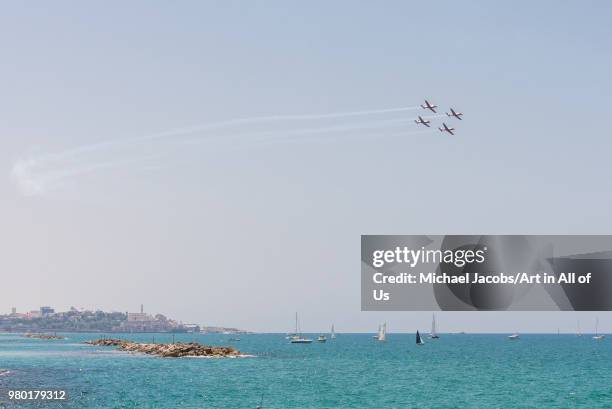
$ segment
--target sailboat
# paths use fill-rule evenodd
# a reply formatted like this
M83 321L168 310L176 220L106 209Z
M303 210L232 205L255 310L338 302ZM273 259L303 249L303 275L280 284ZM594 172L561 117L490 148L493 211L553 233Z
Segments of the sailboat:
M295 320L295 335L291 337L291 341L289 342L296 344L309 344L313 342L313 340L311 339L305 338L301 336L299 329L298 319L298 315L296 311Z
M592 338L595 340L603 340L605 337L605 335L599 335L598 332L598 318L596 318L596 330L595 334Z
M512 340L516 340L520 338L519 334L518 333L514 333L514 334L508 336L508 339Z
M435 314L432 314L432 326L430 334L429 333L429 338L433 339L437 339L441 338L437 335L436 326Z
M581 337L582 336L580 326L580 322L578 319L577 324L577 334L575 334L579 337Z
M373 338L378 341L385 341L386 339L386 323L379 325L377 335L374 335Z
M378 338L377 336L378 341L386 341L386 328L387 324L385 323L380 327L379 326L379 331Z
M416 334L416 344L419 345L423 345L425 344L420 335L419 331L417 329Z
M333 323L331 329L331 339L336 339L336 335Z

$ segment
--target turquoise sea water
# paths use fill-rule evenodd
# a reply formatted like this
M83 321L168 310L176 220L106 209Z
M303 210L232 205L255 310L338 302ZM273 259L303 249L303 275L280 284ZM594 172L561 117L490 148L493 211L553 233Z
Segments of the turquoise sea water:
M99 334L65 334L68 340L54 341L26 339L10 333L0 336L0 371L9 370L0 376L0 407L69 408L255 408L264 394L263 408L531 408L612 408L612 338L594 342L590 336L560 335L522 335L520 340L512 341L501 335L442 334L440 340L426 340L426 346L415 346L413 334L388 334L386 343L375 342L370 334L338 334L338 339L322 344L289 344L282 334L242 335L235 346L255 358L219 359L188 358L168 359L117 352L110 348L85 346L82 341L98 338ZM63 403L16 404L8 401L6 392L11 389L66 389L70 400ZM227 346L230 335L202 335L176 334L177 340ZM170 334L137 334L122 337L145 342L171 342Z

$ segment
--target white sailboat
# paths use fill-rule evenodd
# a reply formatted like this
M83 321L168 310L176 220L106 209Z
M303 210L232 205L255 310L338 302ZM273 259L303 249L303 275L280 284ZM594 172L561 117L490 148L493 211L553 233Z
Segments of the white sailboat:
M433 339L437 339L441 338L437 335L437 333L435 315L436 314L432 314L432 326L431 331L429 335L429 338Z
M336 335L333 323L331 329L331 339L336 339Z
M294 335L290 338L290 342L296 344L309 344L313 342L313 340L311 339L305 338L301 336L299 329L299 326L298 315L296 311L295 318L295 335Z
M578 319L577 324L577 334L575 334L579 337L581 337L582 336L580 326L580 322Z
M508 339L513 340L518 340L520 338L520 334L519 336L518 332L516 332L513 334L508 336Z
M386 341L386 323L385 323L381 325L380 324L378 330L378 334L372 337L378 341Z
M599 335L598 332L598 318L596 318L596 329L595 334L592 338L595 340L603 340L605 337L605 335Z
M378 341L386 341L386 326L387 326L386 322L382 325L382 328L381 332L380 332L378 337Z

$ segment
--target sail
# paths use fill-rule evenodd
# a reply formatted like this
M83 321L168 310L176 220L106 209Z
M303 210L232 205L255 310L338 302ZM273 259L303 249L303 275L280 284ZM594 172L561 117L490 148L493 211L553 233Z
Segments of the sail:
M332 323L331 332L331 338L334 339L336 338L335 329L334 330L334 326Z
M422 340L419 332L417 329L416 336L416 344L419 345L424 344L423 340Z
M436 329L435 313L434 315L433 313L432 318L432 324L431 331L430 335L433 337L437 336Z
M379 331L378 340L381 341L385 341L386 337L386 323L385 323L380 327Z

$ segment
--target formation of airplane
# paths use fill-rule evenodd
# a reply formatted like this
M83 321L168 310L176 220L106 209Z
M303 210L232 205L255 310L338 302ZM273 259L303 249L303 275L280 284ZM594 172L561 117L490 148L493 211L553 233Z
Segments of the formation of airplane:
M460 120L462 120L461 115L462 117L463 113L457 112L452 108L450 108L450 113L448 112L445 114L449 117L454 117Z
M438 106L429 102L428 100L424 100L424 104L420 105L422 109L432 111L433 113L437 113L436 109ZM455 118L459 120L462 120L463 113L455 111L451 106L450 112L446 112L447 117ZM450 134L450 135L454 135L455 128L450 127L445 123L443 122L441 127L438 128L440 132L446 132ZM423 125L429 128L431 121L418 116L418 119L414 121L418 125Z
M429 125L431 121L430 120L426 120L424 119L420 116L418 116L418 120L413 121L418 124L423 125L427 127L430 127L430 125Z
M435 109L436 107L437 109L437 105L434 105L430 104L426 99L425 101L425 105L421 105L421 108L425 109L429 109L430 110L434 113L437 113Z
M455 128L449 128L444 122L442 127L437 128L442 132L447 132L452 135L454 135L453 130L454 132Z

